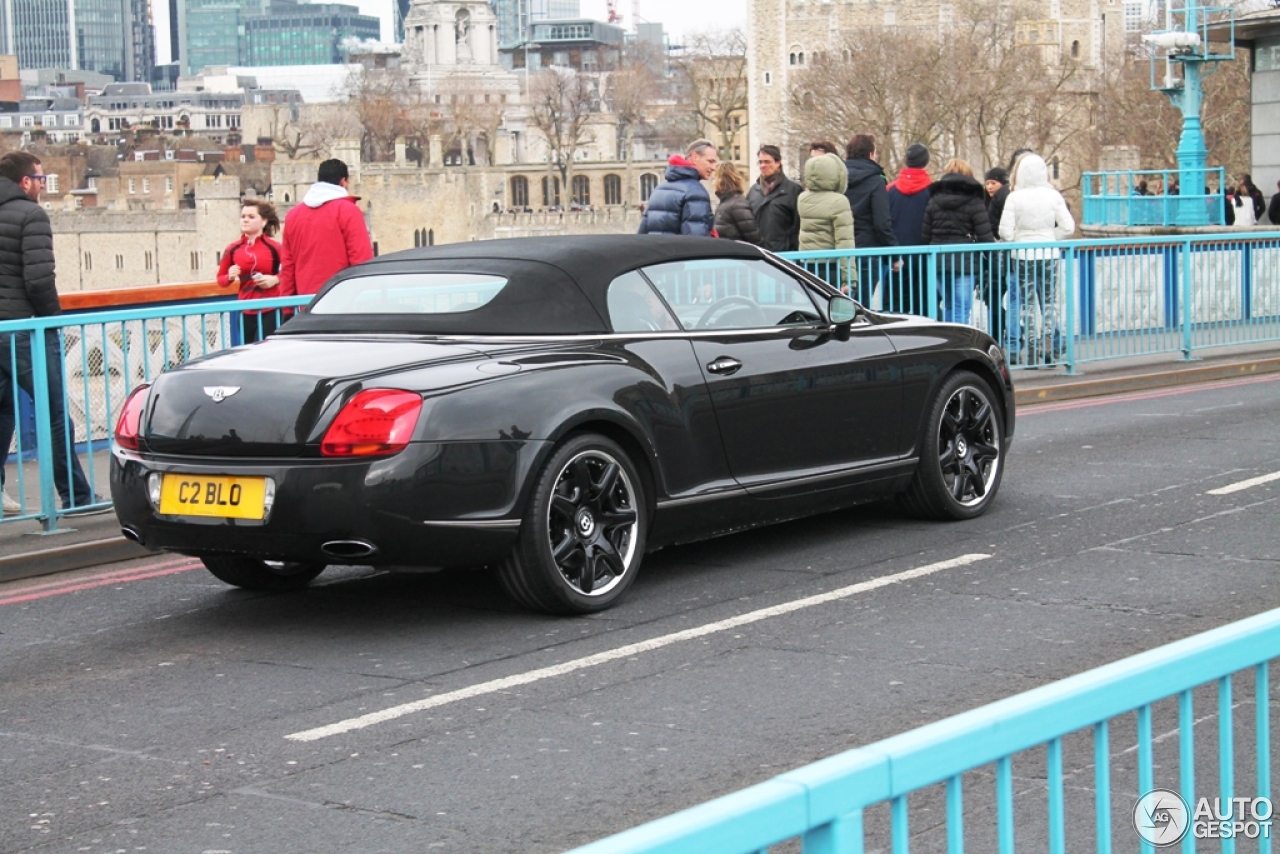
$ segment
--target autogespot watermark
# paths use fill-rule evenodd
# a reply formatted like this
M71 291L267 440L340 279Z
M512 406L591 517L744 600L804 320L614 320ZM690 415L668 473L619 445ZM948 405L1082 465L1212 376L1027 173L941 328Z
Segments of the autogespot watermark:
M1133 815L1134 827L1141 838L1156 847L1162 848L1177 844L1190 832L1195 839L1271 839L1273 807L1269 798L1199 798L1193 813L1186 801L1177 793L1166 789L1154 789L1141 797L1135 805Z

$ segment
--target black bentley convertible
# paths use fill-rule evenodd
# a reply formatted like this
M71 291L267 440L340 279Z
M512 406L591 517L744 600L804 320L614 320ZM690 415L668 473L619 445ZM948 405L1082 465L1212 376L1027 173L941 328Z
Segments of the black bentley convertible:
M760 249L731 241L646 235L506 240L439 246L388 255L342 272L309 305L266 340L184 364L134 392L123 408L112 449L111 490L124 534L148 547L198 556L219 580L250 589L302 587L333 563L402 568L493 565L509 594L528 607L559 613L587 613L614 604L634 580L645 551L892 495L915 515L946 520L975 518L995 500L1014 427L1013 391L1001 349L977 329L868 311L801 269Z

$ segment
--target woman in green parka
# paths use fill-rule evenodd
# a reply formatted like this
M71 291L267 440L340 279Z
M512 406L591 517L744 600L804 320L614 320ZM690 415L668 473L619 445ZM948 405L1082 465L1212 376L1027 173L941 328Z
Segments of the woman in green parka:
M804 174L806 190L800 195L797 206L800 219L799 250L804 251L851 249L855 247L853 215L848 199L844 194L848 184L848 174L845 164L837 155L827 153L810 159L805 165ZM825 278L847 294L856 283L856 275L851 258L817 263L819 273L838 267L838 275L827 274Z

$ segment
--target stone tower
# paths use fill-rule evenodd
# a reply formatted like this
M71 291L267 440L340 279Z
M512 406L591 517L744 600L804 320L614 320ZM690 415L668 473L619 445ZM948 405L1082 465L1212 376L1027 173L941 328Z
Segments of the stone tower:
M785 169L794 177L801 153L790 144L789 98L794 86L794 75L807 69L815 51L840 56L844 31L869 27L946 29L956 17L957 3L931 0L883 0L861 3L826 0L748 0L747 48L751 155L747 161L754 164L754 153L761 144L776 144L783 148ZM1067 57L1082 64L1081 92L1097 84L1099 70L1107 63L1120 61L1125 45L1123 0L1029 0L1019 11L1026 31L1035 34L1035 41L1027 42L1041 47L1047 62Z
M415 0L411 5L404 22L404 38L403 59L411 64L425 66L498 66L497 20L486 0Z

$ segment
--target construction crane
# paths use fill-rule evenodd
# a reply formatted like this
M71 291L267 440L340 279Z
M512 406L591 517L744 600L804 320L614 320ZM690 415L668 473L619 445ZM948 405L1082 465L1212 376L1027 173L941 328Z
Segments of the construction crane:
M622 22L622 17L617 10L617 0L607 0L607 23L620 25Z

